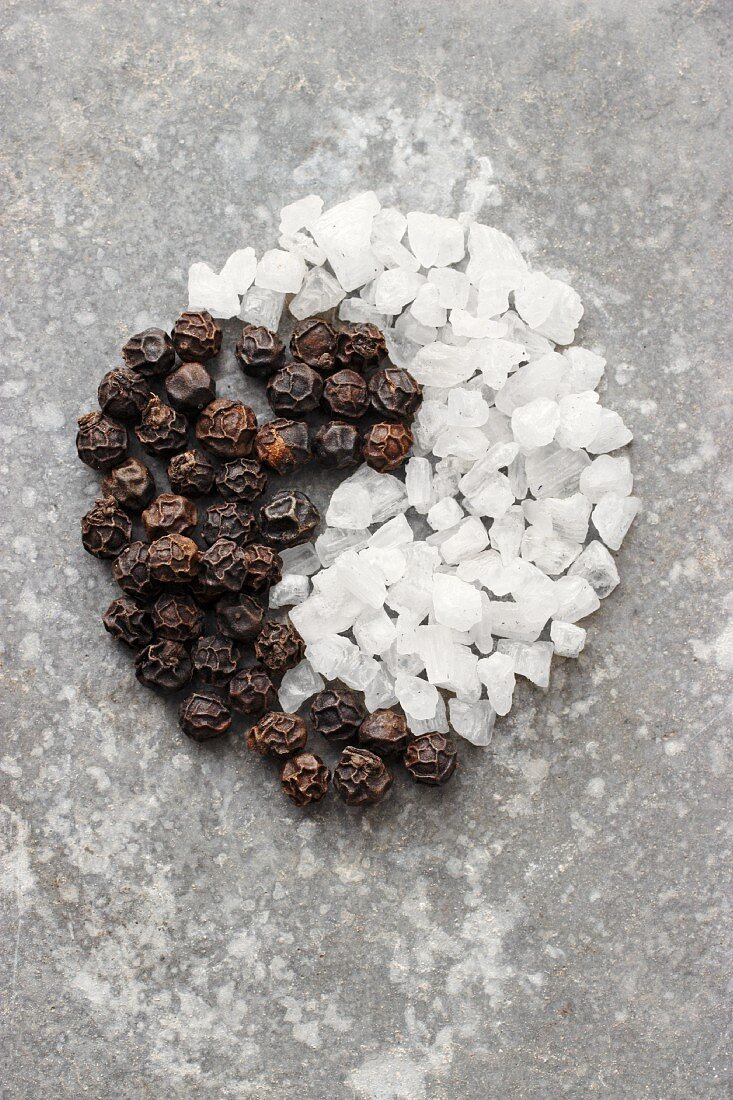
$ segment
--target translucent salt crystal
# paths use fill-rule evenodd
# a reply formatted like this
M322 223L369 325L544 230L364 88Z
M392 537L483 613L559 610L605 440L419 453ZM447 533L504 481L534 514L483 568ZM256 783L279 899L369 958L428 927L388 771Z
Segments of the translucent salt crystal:
M465 274L449 267L432 267L427 276L429 284L437 287L439 304L443 307L449 309L463 309L467 303L470 285L468 278Z
M346 322L363 323L372 323L383 331L390 321L390 317L378 311L374 306L370 305L362 299L353 297L344 299L339 305L339 319Z
M364 703L367 709L371 713L378 709L393 707L398 701L394 688L394 682L392 677L384 666L380 665L376 674L364 690Z
M409 250L397 241L376 239L372 241L372 251L379 262L386 268L398 268L409 271L417 272L420 268L420 263Z
M488 654L492 651L494 644L492 630L492 619L491 602L486 592L480 591L481 609L481 619L468 632L468 644L474 647L483 655Z
M354 551L350 549L338 558L335 565L338 578L344 588L364 604L374 608L379 608L383 606L386 596L386 587L380 570Z
M521 547L522 557L533 563L546 574L555 576L564 572L578 556L582 549L582 544L568 541L531 525L524 534Z
M507 466L517 454L518 448L516 442L495 444L488 449L485 455L478 459L460 479L458 486L462 494L467 497L477 496L485 488L486 482L496 474L500 468Z
M425 618L432 607L432 596L431 589L422 579L412 579L408 573L408 576L397 582L388 589L385 602L389 608L398 613L411 612L417 615L419 620Z
M372 501L368 491L364 486L349 484L347 480L334 490L327 509L325 518L327 526L350 530L358 530L368 527L372 522Z
M580 492L592 503L598 503L606 494L611 493L620 496L628 496L632 492L633 484L633 477L631 473L629 458L625 455L617 457L602 454L591 462L583 471L580 476L579 485Z
M505 384L511 372L525 357L525 349L521 344L504 339L481 340L480 346L473 348L476 356L476 365L482 375L485 384L496 390L501 389Z
M550 632L551 640L554 646L554 650L557 655L568 658L577 658L584 647L586 638L586 630L576 625L558 620L554 620L551 625Z
M510 416L519 407L540 398L551 400L557 400L563 377L567 369L567 362L560 354L551 353L519 367L508 379L496 396L496 408Z
M289 307L291 314L298 319L304 319L311 316L329 311L341 302L344 297L344 292L334 277L321 267L315 267L307 273L300 290L291 301Z
M406 559L404 554L398 547L391 547L385 548L368 546L359 553L360 558L377 568L385 583L388 587L401 579L405 575L406 567Z
M432 343L436 340L438 331L437 327L422 324L412 314L409 308L395 320L395 332L419 346L424 346Z
M612 493L608 493L602 497L593 509L592 518L594 526L604 543L612 550L618 550L634 519L641 509L641 502L638 498L631 496L622 497Z
M620 578L614 560L609 552L601 542L595 540L590 542L569 569L569 576L582 578L588 581L599 599L604 599L618 586Z
M528 522L548 534L553 534L565 541L583 543L587 536L591 506L590 502L579 492L565 498L544 497L540 500L525 500L521 506Z
M372 504L372 523L380 523L406 511L408 505L407 494L404 483L392 474L380 473L364 463L356 472L343 482L341 486L358 486L367 490Z
M257 264L256 254L253 248L248 247L233 252L226 261L220 273L221 277L227 280L239 295L245 294L254 280Z
M405 515L401 513L384 523L373 532L369 539L368 546L374 548L380 548L403 547L413 542L414 535Z
M466 388L456 388L449 391L447 405L450 423L458 427L480 427L487 422L489 415L489 404L477 390Z
M308 660L303 660L296 666L285 673L279 686L278 697L282 711L289 713L295 713L305 701L324 688L324 680L314 669Z
M321 562L312 543L306 543L290 548L285 548L279 551L282 563L282 575L293 574L305 576L310 576L321 569Z
M530 362L554 352L554 344L545 337L534 331L523 321L515 311L510 310L503 315L503 319L508 325L511 339L521 342L524 348L523 359ZM561 393L566 392L563 386Z
M457 335L450 324L450 322L437 330L437 340L444 343L460 347L464 347L468 346L470 342L468 337L461 336Z
M308 577L293 573L289 573L284 575L282 580L277 584L272 586L269 591L269 607L273 609L300 604L308 597L310 590L310 582Z
M555 583L555 592L558 602L554 617L562 621L573 623L596 611L600 605L600 600L587 580L580 576L562 576Z
M297 232L291 235L281 235L278 239L278 244L281 249L294 254L311 264L317 266L323 265L326 260L326 255L307 232Z
M492 632L496 637L500 638L526 642L533 642L538 638L547 620L545 616L536 617L529 615L522 605L506 601L491 601L492 627Z
M559 404L551 399L539 398L514 410L511 417L512 430L515 440L524 451L540 448L552 442L560 420Z
M466 310L458 309L452 309L450 316L450 322L453 332L458 336L462 336L471 339L497 338L502 337L506 334L506 327L486 316L474 316Z
M325 567L331 566L343 552L351 548L360 549L367 545L370 535L368 529L356 530L345 530L334 528L329 528L316 538L315 547L320 563Z
M425 458L414 456L408 460L405 470L405 483L409 505L421 514L425 514L430 508L433 477L431 463Z
M528 482L524 455L518 454L512 461L507 468L507 478L511 489L516 499L521 501L526 496L528 489Z
M522 318L532 329L556 343L564 345L571 344L574 338L576 328L583 314L583 307L579 295L567 284L559 280L552 279L539 271L527 274L515 292L514 299L515 308Z
M430 683L437 684L444 682L452 676L454 671L453 652L453 644L450 628L439 624L431 624L417 627L415 631L415 650L422 658L427 678Z
M473 557L488 546L489 542L488 532L479 518L475 517L468 517L459 524L455 534L441 545L440 552L444 561L449 564L455 564Z
M342 670L352 658L352 652L358 648L347 639L337 635L329 635L306 645L306 658L312 667L329 681L339 679Z
M407 214L407 230L410 247L422 266L428 268L435 266L444 267L457 262L463 258L465 252L464 229L456 219L442 217L432 214L412 211Z
M486 480L479 490L473 492L465 498L473 515L490 517L495 519L501 517L514 503L515 498L507 477L500 473L494 473L487 476Z
M402 268L393 268L383 271L376 279L375 291L376 297L376 309L386 314L397 314L409 303L413 301L421 287L425 282L425 276Z
M398 242L402 241L407 228L407 219L400 211L392 207L382 207L374 217L372 228L372 240L385 240Z
M436 463L434 470L432 504L445 496L454 496L457 492L459 483L466 470L466 463L455 456L447 456Z
M375 307L376 297L376 280L372 280L361 288L359 292L359 297L372 306Z
M459 630L468 630L481 619L482 609L479 589L451 574L436 573L433 577L433 605L435 617L438 623Z
M554 582L535 565L525 559L514 559L507 568L511 594L529 616L545 622L557 610L558 600Z
M364 285L377 274L381 266L371 250L371 237L374 218L381 206L374 192L365 192L324 212L309 228L318 245L322 248L341 286L348 291Z
M562 383L561 396L596 389L603 375L606 361L602 356L580 347L571 347L565 349L562 354L569 364Z
M489 413L489 418L483 427L492 445L489 456L495 455L497 459L495 469L506 465L510 458L503 458L508 452L511 456L517 453L517 446L514 442L511 430L510 416L491 406ZM503 449L498 446L501 444L505 445Z
M346 630L350 629L364 607L362 602L348 593L336 598L332 594L314 593L302 603L291 609L290 620L307 643L311 643Z
M255 278L255 286L283 293L295 293L300 290L306 273L305 261L299 256L281 249L272 249L264 253L257 266Z
M525 529L524 516L521 509L517 506L512 506L493 521L489 532L491 546L499 552L503 565L507 565L514 559L518 557Z
M420 579L426 583L431 581L432 575L442 562L439 552L424 542L416 541L402 548L406 559L406 571L409 578Z
M485 294L489 293L490 287L499 307L496 312L502 312L508 307L508 294L519 286L527 271L527 263L513 240L497 229L478 223L469 226L468 239L468 248L470 259L465 272L473 285L483 284Z
M383 332L387 346L390 361L395 365L409 370L412 362L419 349L420 345L411 339L407 335L392 328L383 328Z
M241 309L239 315L241 320L252 325L264 327L276 333L280 323L285 297L283 293L252 285L243 297Z
M496 712L488 700L481 700L471 703L462 701L458 698L450 700L449 707L450 724L454 732L475 746L484 747L490 743L496 718Z
M515 683L514 658L506 653L497 651L488 657L479 660L477 668L479 680L485 685L490 704L498 715L507 715L511 708Z
M420 323L427 326L439 327L445 324L447 313L445 307L440 305L438 289L431 284L425 282L419 289L410 308L411 315Z
M603 408L600 411L600 418L597 431L593 438L587 445L587 450L593 454L603 454L617 449L624 446L632 440L633 434L626 426L619 414L611 410Z
M446 734L449 732L449 726L445 702L442 696L438 695L437 705L435 714L430 718L421 720L415 718L407 713L406 718L408 727L413 736L417 737L430 732L438 732Z
M511 579L501 561L499 554L494 549L484 551L471 558L465 560L458 564L456 574L463 580L480 585L500 597L509 594Z
M279 230L281 234L291 235L301 229L310 227L321 215L324 204L322 199L316 195L308 195L283 207L280 212L280 219Z
M488 450L489 442L485 434L480 428L462 427L451 425L439 433L433 445L433 452L436 456L443 457L454 455L468 462L476 461Z
M427 521L432 530L441 531L453 527L463 518L464 513L457 500L451 497L444 497L431 506L427 514Z
M554 650L553 642L537 641L530 644L503 640L499 642L499 651L506 654L513 658L515 674L524 677L542 689L547 690L549 684L551 661Z
M433 548L438 548L455 534L458 528L458 524L441 531L434 532L426 537L425 542Z
M573 451L560 447L554 442L525 456L525 469L530 491L536 498L547 497L568 497L578 492L582 473L590 464L590 460L584 451Z
M598 395L592 391L586 391L561 397L558 404L559 410L559 422L555 437L560 446L572 449L586 448L596 435L601 421L602 411L598 403Z
M396 636L393 649L400 654L418 654L418 628L424 616L417 612L402 610L394 621Z
M204 309L216 318L229 318L237 315L240 307L238 294L230 279L214 272L208 264L200 262L190 265L188 279L188 308L192 310Z
M459 645L454 645L453 662L453 674L440 685L453 691L459 699L471 702L477 701L481 695L481 685L477 674L478 656L465 646Z
M416 676L404 673L396 675L395 684L395 692L405 713L419 720L426 720L435 716L437 709L439 696L436 688L425 680Z
M353 629L354 637L361 650L371 656L384 653L396 640L397 632L394 623L382 608L372 611L366 611L359 616L354 624Z
M476 371L475 361L467 348L458 347L434 341L418 351L410 367L410 371L419 383L430 386L451 387L466 381L472 377Z
M341 671L339 679L349 687L364 692L380 671L380 664L372 657L358 651L358 657L348 662Z
M394 644L381 656L387 670L392 677L404 674L415 676L424 670L424 663L419 653L399 653Z

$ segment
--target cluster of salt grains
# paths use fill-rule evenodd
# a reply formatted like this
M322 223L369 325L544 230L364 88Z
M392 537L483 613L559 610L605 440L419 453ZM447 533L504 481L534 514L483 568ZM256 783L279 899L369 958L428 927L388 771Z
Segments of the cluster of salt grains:
M341 321L374 322L384 331L392 362L408 370L423 386L424 400L413 425L415 443L404 481L362 466L334 492L326 516L327 528L315 543L283 552L284 578L271 592L271 607L291 607L290 618L307 643L305 661L286 674L279 692L283 710L294 710L331 679L363 691L368 710L400 704L414 733L452 730L477 745L488 745L496 716L509 712L517 674L547 689L552 655L577 658L585 643L585 629L576 624L595 610L620 580L610 550L617 550L639 509L627 456L611 456L633 438L618 414L601 407L596 391L606 360L586 349L569 347L583 311L579 295L565 283L532 270L509 236L479 223L381 207L374 193L368 192L324 212L322 199L311 195L282 209L279 246L257 259L252 248L233 253L218 276L204 264L193 264L189 279L189 306L277 330L287 294L290 312L299 319L336 309ZM418 539L406 515L422 518L414 528L433 532Z

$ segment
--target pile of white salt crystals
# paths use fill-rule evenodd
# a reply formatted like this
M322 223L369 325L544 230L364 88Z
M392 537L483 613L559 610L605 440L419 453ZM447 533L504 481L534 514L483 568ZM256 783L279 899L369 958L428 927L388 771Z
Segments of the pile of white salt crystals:
M362 691L369 711L400 704L414 733L452 730L476 745L489 744L496 716L509 713L517 675L546 690L553 656L578 657L586 641L584 621L620 583L614 557L639 509L627 455L618 453L633 437L618 414L601 406L597 391L606 361L589 350L571 346L583 309L579 296L568 284L531 269L514 242L500 230L472 221L382 207L371 191L324 211L322 199L311 195L282 209L278 247L257 258L251 247L234 252L218 275L203 263L189 269L189 306L278 330L285 301L294 319L335 313L341 321L373 322L384 331L392 363L408 370L423 387L424 400L413 424L414 446L402 479L361 466L334 491L325 516L326 528L314 543L283 551L283 580L271 590L270 606L290 609L290 618L306 642L306 658L282 680L279 699L284 710L293 711L331 680Z

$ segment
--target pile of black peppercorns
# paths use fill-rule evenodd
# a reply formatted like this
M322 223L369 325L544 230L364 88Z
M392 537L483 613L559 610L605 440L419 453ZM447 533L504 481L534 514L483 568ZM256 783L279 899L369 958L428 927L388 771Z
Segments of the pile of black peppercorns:
M252 409L237 400L216 398L216 385L205 365L222 350L222 329L206 311L186 311L169 334L153 328L131 337L122 349L124 365L105 374L98 391L100 409L80 417L76 443L81 461L104 473L102 495L81 520L83 546L92 556L112 560L112 574L122 591L102 616L106 631L135 651L135 676L145 686L163 692L184 691L195 679L201 682L180 702L179 724L192 740L205 742L230 730L234 711L254 722L247 734L247 747L280 762L283 791L302 807L325 797L331 776L322 759L306 750L307 730L302 717L277 711L279 678L303 659L304 642L291 623L267 617L268 590L282 578L279 550L312 540L321 514L305 494L295 489L279 490L254 513L255 503L265 493L269 473L286 474L317 457L325 467L344 469L365 461L379 471L395 470L406 460L413 440L408 424L421 403L421 388L406 370L383 364L387 351L382 333L371 324L346 324L337 329L318 317L297 323L290 342L291 362L277 333L246 324L234 354L245 375L266 380L268 402L278 418L260 426ZM329 741L346 743L333 774L333 786L349 806L380 802L393 782L383 758L401 756L415 781L435 785L445 783L455 771L457 753L450 738L435 732L412 738L403 715L388 709L368 715L356 692L334 686L314 696L310 708L313 728ZM156 493L155 477L146 463L129 454L129 424L145 453L166 461L171 492ZM320 408L332 417L311 436L305 417ZM370 414L370 423L362 433L354 423ZM195 500L213 498L201 515ZM190 447L189 429L193 426L198 449ZM254 653L255 663L244 664L248 652Z

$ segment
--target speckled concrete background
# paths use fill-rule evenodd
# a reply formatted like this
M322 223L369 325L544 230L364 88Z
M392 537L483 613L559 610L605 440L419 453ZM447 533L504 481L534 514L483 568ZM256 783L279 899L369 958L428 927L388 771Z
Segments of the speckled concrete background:
M730 57L731 5L712 2L425 0L253 4L7 0L2 9L3 224L2 311L2 744L2 1096L8 1100L54 1097L426 1100L534 1097L724 1098L730 1085L726 1038L726 796L724 751L733 664L725 466L729 458L731 381L724 343L731 302L725 291L730 119L724 95ZM397 783L391 802L355 817L333 802L308 818L284 803L267 768L234 745L202 751L179 737L170 709L135 685L129 661L102 632L98 616L113 592L107 570L80 550L78 524L97 483L73 455L74 424L129 331L172 318L183 302L186 264L199 257L219 264L239 244L270 245L280 204L315 189L332 201L370 185L385 199L447 213L470 209L517 236L538 262L571 278L585 298L584 343L605 349L610 364L606 398L636 429L633 460L646 511L620 555L622 586L595 617L581 661L558 670L547 697L523 684L514 717L501 723L489 751L465 751L461 776L440 794Z

